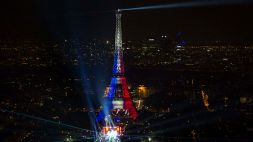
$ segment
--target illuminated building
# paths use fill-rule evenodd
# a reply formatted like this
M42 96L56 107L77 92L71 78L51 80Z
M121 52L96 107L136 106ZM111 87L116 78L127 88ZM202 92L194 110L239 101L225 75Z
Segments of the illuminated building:
M201 91L202 99L204 105L208 110L209 108L208 95L206 94L205 93L202 89Z
M99 122L103 122L103 126L102 133L107 134L111 134L111 130L109 132L109 128L112 129L113 130L112 134L114 134L114 132L121 134L127 122L128 124L129 120L135 120L137 117L137 112L132 100L132 99L129 93L128 88L124 74L125 70L124 71L123 54L122 42L121 21L121 14L119 10L118 10L116 14L116 22L115 43L114 59L113 68L113 76L111 80L110 86L106 89L104 97L104 102L103 109L99 114L97 117L97 121ZM118 130L119 128L119 131L115 131ZM113 129L115 128L116 130Z
M133 101L134 101L134 103L137 109L138 110L142 109L144 101L144 97L145 98L149 95L150 91L147 87L143 85L139 85L136 90L136 94Z
M140 85L138 88L138 93L139 97L147 97L148 95L148 91L147 87L143 86L145 85Z
M208 95L209 94L206 94L204 90L201 90L201 92L202 100L203 104L207 110L213 112L211 111L215 111L214 110L210 108L209 100Z
M142 109L144 101L144 100L140 98L136 99L136 98L133 100L135 105L137 109L138 110Z

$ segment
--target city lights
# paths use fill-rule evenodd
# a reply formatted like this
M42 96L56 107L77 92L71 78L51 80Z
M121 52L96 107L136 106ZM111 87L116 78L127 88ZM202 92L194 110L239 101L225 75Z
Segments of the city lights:
M253 52L253 22L252 18L253 8L253 0L192 0L179 2L166 0L138 1L89 1L81 0L73 1L61 0L37 1L27 0L1 1L0 45L0 141L7 142L152 142L199 142L230 141L249 142L253 140Z

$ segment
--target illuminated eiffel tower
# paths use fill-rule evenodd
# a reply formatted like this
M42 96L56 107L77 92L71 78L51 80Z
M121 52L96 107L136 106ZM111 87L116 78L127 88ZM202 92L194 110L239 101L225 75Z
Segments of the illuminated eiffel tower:
M121 11L117 9L116 14L116 21L115 42L114 60L113 67L113 75L107 92L104 97L103 111L101 111L97 118L98 121L106 121L106 125L105 123L104 126L108 126L111 125L107 123L113 123L114 126L120 127L120 129L123 129L124 125L130 120L134 120L136 119L138 114L134 105L131 97L129 93L128 88L124 74L125 70L124 68L123 57L122 39L121 20ZM109 117L109 121L107 117Z

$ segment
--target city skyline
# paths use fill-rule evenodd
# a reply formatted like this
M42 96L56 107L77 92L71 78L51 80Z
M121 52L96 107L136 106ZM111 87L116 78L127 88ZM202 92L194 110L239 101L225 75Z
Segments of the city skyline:
M0 12L0 55L0 141L28 141L101 142L121 142L129 141L138 142L191 141L195 142L232 141L241 141L248 142L252 141L253 95L253 57L252 22L251 17L253 2L246 0L156 0L72 0L29 0L23 1L2 2Z

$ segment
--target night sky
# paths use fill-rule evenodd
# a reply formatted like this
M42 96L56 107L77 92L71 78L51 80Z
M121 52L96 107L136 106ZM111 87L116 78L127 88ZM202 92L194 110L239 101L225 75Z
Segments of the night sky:
M74 38L86 39L99 38L112 39L114 35L114 31L115 21L113 11L118 8L126 8L144 6L185 2L181 0L97 0L27 0L23 1L19 0L0 2L1 21L0 24L0 38L3 39L21 39L44 38L51 39ZM149 36L159 36L163 34L174 37L178 32L182 32L185 38L189 40L212 40L253 41L253 37L252 33L253 29L253 22L252 18L253 10L253 4L243 3L239 5L226 5L216 6L194 7L167 9L163 9L136 11L127 11L123 12L123 39L142 39Z

